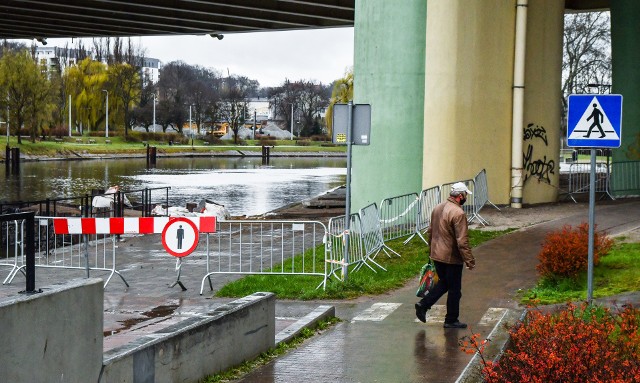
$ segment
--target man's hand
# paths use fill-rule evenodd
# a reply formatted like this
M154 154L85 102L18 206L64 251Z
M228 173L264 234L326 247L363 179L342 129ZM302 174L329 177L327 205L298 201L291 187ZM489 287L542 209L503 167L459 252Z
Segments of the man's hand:
M475 268L475 263L469 262L464 263L466 264L466 268L469 270L471 270Z

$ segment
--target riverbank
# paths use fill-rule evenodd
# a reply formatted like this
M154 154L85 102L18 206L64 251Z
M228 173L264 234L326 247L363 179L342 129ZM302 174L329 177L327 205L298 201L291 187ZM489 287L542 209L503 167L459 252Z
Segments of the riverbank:
M51 141L47 140L32 142L23 139L19 146L14 138L9 141L7 147L16 148L20 151L20 161L39 161L139 158L146 158L150 148L155 148L156 158L189 157L263 157L266 153L270 157L346 157L346 148L342 146L336 146L329 142L323 142L304 140L276 140L268 141L268 145L264 146L265 142L254 140L245 141L237 145L230 141L224 141L219 144L209 144L201 140L197 140L190 145L186 144L179 145L153 141L125 141L119 137L111 139L99 138L93 139L59 140ZM6 162L7 150L0 152L0 162Z

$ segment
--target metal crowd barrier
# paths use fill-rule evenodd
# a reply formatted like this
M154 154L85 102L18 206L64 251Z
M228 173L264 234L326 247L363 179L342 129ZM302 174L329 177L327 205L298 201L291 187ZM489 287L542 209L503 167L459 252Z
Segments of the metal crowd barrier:
M208 279L211 288L211 276L217 274L307 275L323 277L320 286L326 287L327 271L325 242L327 230L324 224L314 221L237 221L233 220L218 222L216 232L207 235L208 247L207 251L206 274L202 280L200 294L203 293L205 283Z
M370 260L380 268L386 271L386 269L378 264L374 260L380 251L384 251L390 258L389 250L390 251L399 257L401 255L385 244L380 223L379 212L376 204L373 203L359 210L359 216L361 224L362 236L362 242L364 247L365 259Z
M35 217L35 241L34 245L35 253L35 268L43 268L85 270L88 278L91 271L102 271L110 273L104 284L105 288L114 274L118 274L127 287L130 286L118 270L116 264L116 247L115 236L79 234L55 235L53 228L53 217ZM7 252L12 258L13 268L2 284L10 284L18 272L22 272L27 264L22 249L23 232L27 231L24 225L17 229L15 235L18 239L14 244L15 250L11 253Z
M441 201L441 189L437 186L423 190L420 194L415 231L404 243L408 243L413 237L418 236L424 243L428 245L428 242L423 235L429 227L431 222L431 214L436 205Z
M20 220L2 220L2 226L3 248L1 253L0 262L0 268L9 268L9 275L4 279L3 284L7 284L8 282L17 272L22 271L22 267L24 264L24 246L21 245L24 243L24 221Z
M476 219L484 226L489 223L479 214L481 209L488 203L500 212L500 209L488 199L488 183L487 179L486 170L482 169L474 178L474 188L472 196L473 215L468 222L471 222Z
M16 213L0 215L0 236L4 245L0 250L0 266L11 268L9 274L2 283L7 284L19 271L25 276L26 282L26 286L25 290L19 293L31 294L41 292L35 289L34 232L34 220L35 214L31 212Z
M379 211L380 215L380 223L383 235L384 242L391 240L408 236L415 233L419 209L419 196L415 193L411 193L382 200Z
M611 164L609 190L613 193L623 196L635 196L640 195L640 161L626 161L624 162L615 162Z
M355 270L358 270L364 263L373 270L373 268L365 262L365 257L360 218L358 214L350 214L349 233L346 232L346 221L345 216L332 217L329 221L325 248L326 250L327 278L334 277L342 281L348 267L355 265ZM348 253L345 253L346 239L347 234L349 239L349 248Z
M571 163L569 171L569 176L567 197L571 198L575 202L577 202L573 195L584 193L589 193L590 187L590 175L591 163ZM596 169L595 192L598 193L605 193L601 198L608 195L610 198L614 199L609 190L609 165L605 162L596 162Z
M441 185L441 202L445 202L450 195L451 187L454 183L463 182L472 193L471 196L475 195L475 181L472 179L465 180L455 181ZM467 221L470 223L473 219L477 218L475 209L475 205L472 201L468 201L468 202L461 206L463 210L467 216Z

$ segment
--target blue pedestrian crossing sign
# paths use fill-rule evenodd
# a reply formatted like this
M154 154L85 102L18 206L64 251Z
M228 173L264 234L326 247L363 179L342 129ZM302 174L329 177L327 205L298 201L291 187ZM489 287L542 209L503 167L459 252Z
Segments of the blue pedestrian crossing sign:
M621 143L622 101L622 95L590 95L570 95L568 99L567 140L567 146L572 147L611 148L619 148Z

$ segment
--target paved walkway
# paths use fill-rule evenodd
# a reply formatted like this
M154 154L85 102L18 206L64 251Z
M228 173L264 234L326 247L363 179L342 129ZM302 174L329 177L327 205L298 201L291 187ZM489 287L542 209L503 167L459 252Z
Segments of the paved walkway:
M471 334L470 330L442 329L444 307L437 306L429 312L427 324L416 321L413 305L417 300L413 283L405 287L387 294L349 301L319 302L278 301L276 305L276 332L280 331L312 311L320 305L333 305L342 322L293 351L244 377L240 382L455 382L472 358L458 349L458 338ZM232 299L211 298L210 294L199 295L203 256L191 255L184 261L181 278L188 290L182 291L179 286L170 287L176 279L175 261L165 253L160 242L149 237L128 237L118 244L118 253L123 252L126 266L121 271L131 285L128 289L116 275L105 290L104 347L107 351L141 336L216 307ZM567 224L575 225L588 220L587 205L568 204L563 207L570 215L509 234L474 249L478 268L463 273L463 295L461 305L461 320L469 323L471 329L485 337L491 332L506 309L519 309L515 296L518 290L532 287L536 279L536 255L546 233ZM613 235L640 228L640 200L622 200L597 202L596 219L599 228ZM37 289L60 280L86 276L82 271L53 272L47 269L37 269ZM502 219L504 214L487 207L485 219L498 223L493 227L507 226L511 218ZM17 277L13 284L0 286L0 298L24 289L24 280ZM518 213L519 217L555 207L546 206L523 209ZM215 278L213 288L217 289L236 276L220 276ZM630 294L626 298L640 305L638 294ZM105 275L92 272L92 277Z
M415 286L408 286L392 293L354 302L335 302L336 313L343 321L327 332L309 341L305 345L244 377L241 382L330 382L456 382L472 357L459 350L458 341L460 337L471 334L471 330L443 329L444 307L440 306L431 310L426 324L416 321L413 305L417 300L414 295ZM482 245L474 250L477 261L477 269L463 273L463 295L461 305L461 320L469 323L471 329L485 337L491 332L504 309L519 309L515 296L519 290L532 287L536 280L536 257L545 234L566 224L574 225L588 221L588 210L560 219L536 225L510 234ZM640 201L616 202L596 207L596 221L599 230L605 230L612 235L623 233L640 227ZM620 298L640 304L637 293ZM439 303L446 301L444 296Z

